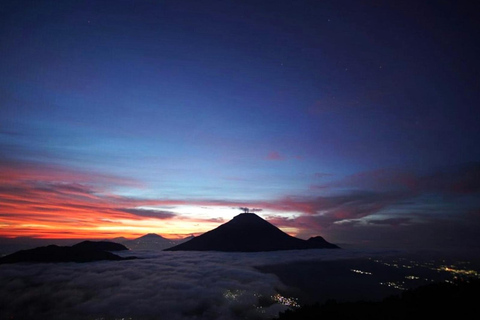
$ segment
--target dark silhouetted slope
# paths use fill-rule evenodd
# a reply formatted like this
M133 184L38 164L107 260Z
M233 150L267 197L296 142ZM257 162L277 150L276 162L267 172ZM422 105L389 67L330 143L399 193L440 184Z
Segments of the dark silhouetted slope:
M320 237L323 241L317 240L311 240L307 241L293 237L285 233L273 225L253 213L244 213L235 217L230 221L214 229L177 246L165 250L168 251L212 251L241 252L275 251L280 250L292 250L321 248L338 248L338 246L328 243Z
M478 300L480 293L480 280L473 280L469 282L447 283L440 283L430 284L406 291L398 296L390 296L379 302L360 301L356 302L338 302L331 300L324 304L307 305L295 310L288 310L279 314L278 320L309 320L324 319L328 320L359 319L377 320L384 319L403 319L407 320L419 318L436 319L452 318L457 319L465 319L474 318L480 311Z
M72 248L86 250L92 250L111 251L119 251L128 250L128 248L121 244L112 242L104 241L84 241L82 242L72 246Z
M315 236L317 237L312 237L307 240L307 243L309 247L314 248L337 248L339 247L326 241L323 237L319 236Z
M1 258L0 259L0 264L26 262L88 262L104 260L119 260L134 259L134 257L123 258L108 251L99 248L107 248L109 251L112 247L119 248L120 247L102 243L87 243L83 242L73 246L60 246L52 245L26 250L22 250Z

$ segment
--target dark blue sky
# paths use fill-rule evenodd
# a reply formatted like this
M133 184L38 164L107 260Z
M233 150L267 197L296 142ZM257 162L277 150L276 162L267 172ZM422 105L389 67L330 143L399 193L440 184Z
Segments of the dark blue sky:
M0 234L45 236L52 230L70 230L71 234L138 233L149 231L174 235L202 232L237 214L236 206L263 207L262 215L290 233L305 237L319 233L336 242L397 242L413 234L415 241L422 241L428 229L428 244L437 244L441 233L455 239L458 232L471 240L480 225L479 70L479 5L461 1L211 1L3 1L0 7L0 159L2 179L0 199L8 203L0 217ZM82 200L87 203L89 212L75 213ZM45 189L49 190L50 201L39 201ZM85 229L78 230L72 222L80 223ZM26 206L25 198L37 199ZM59 203L65 214L58 217Z

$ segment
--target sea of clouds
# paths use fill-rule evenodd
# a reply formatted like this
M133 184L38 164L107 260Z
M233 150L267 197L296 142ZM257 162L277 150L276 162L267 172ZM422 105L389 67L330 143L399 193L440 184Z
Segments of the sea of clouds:
M346 250L304 250L255 253L132 251L121 254L125 256L134 255L142 259L119 261L106 261L87 263L58 263L54 264L40 263L0 265L0 319L205 319L270 319L289 307L271 298L280 291L287 289L275 275L262 273L254 268L256 266L306 260L326 260L361 257L368 253Z

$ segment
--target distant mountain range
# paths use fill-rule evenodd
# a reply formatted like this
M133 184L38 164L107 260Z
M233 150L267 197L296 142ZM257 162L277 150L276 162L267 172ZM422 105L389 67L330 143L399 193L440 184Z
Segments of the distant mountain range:
M0 258L0 264L26 262L81 262L88 262L104 260L115 260L113 261L135 259L135 257L124 258L112 253L111 251L116 251L129 250L121 244L102 241L97 242L91 241L85 241L72 246L62 246L52 245L26 250L22 250Z
M190 240L195 237L191 236L183 239L175 240L165 238L157 234L150 233L135 239L130 240L122 237L113 239L111 240L120 243L126 246L127 248L137 250L163 250L172 247Z
M328 242L319 236L305 240L293 237L287 234L254 213L243 213L238 215L228 222L214 229L181 244L165 249L167 251L214 251L237 252L254 252L267 251L290 250L313 249L329 249L340 248L336 245Z
M121 237L105 241L84 241L71 246L48 245L31 249L18 251L0 258L0 263L29 262L85 262L101 260L123 260L132 258L123 258L110 251L133 250L196 251L254 252L266 251L339 248L337 245L328 242L319 236L304 240L290 236L257 215L252 213L242 213L226 223L197 237L191 236L177 240L168 239L156 234L150 233L135 239L129 239ZM41 240L32 239L18 239L23 247Z
M25 237L9 238L4 238L0 237L0 257L22 250L28 250L33 248L44 247L51 245L63 246L72 246L78 244L76 243L82 240L76 239L41 239ZM126 247L126 249L139 250L162 250L179 244L194 238L190 236L183 239L174 240L168 239L156 234L150 233L135 239L128 239L124 237L120 237L111 239L104 239L103 242L113 243L119 243ZM97 243L100 241L92 241Z

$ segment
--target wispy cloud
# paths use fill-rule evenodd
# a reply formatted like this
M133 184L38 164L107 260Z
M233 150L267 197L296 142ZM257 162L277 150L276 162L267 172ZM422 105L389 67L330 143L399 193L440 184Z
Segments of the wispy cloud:
M406 224L410 223L411 219L411 218L406 217L404 218L396 218L378 219L374 219L368 220L368 223L378 225L397 226Z
M111 234L116 236L142 233L143 228L154 220L170 224L187 223L191 226L185 234L206 231L207 226L214 227L225 221L222 217L197 216L193 214L178 214L177 209L182 206L205 208L225 208L233 210L243 207L264 209L260 214L279 227L288 229L305 236L339 231L350 232L369 227L402 227L429 220L432 215L460 215L479 211L480 203L464 198L475 196L480 190L478 180L479 164L470 164L422 175L404 171L380 170L355 174L336 181L331 181L321 184L308 195L289 195L271 199L248 201L208 198L193 199L151 198L134 197L117 194L111 190L123 185L142 185L130 179L78 171L63 167L34 165L30 163L13 163L1 162L0 167L0 200L2 204L0 215L0 235L6 236L69 237L104 237ZM422 197L436 195L442 197L427 205L421 202ZM447 210L449 203L462 200L455 208L455 213ZM171 230L175 235L183 232ZM322 195L314 195L316 189ZM319 174L320 180L326 175Z
M474 226L480 226L480 220L473 217L480 207L479 194L479 181L480 163L471 163L462 165L449 167L429 173L420 174L401 170L378 170L354 174L339 180L317 185L314 190L328 195L315 197L293 198L286 199L285 203L291 208L296 207L302 214L294 217L272 216L269 220L278 226L297 229L299 235L308 236L320 232L328 234L335 238L335 234L344 239L359 237L369 238L380 234L387 233L395 226L397 235L390 238L402 243L416 232L431 240L435 233L431 230L444 230L447 223L451 226L448 234L455 234L454 230L470 230ZM452 235L452 243L463 241L465 237L461 231L456 233L457 239ZM468 237L473 239L472 232L467 231Z
M280 153L276 151L272 151L271 153L270 151L266 157L266 160L271 160L275 161L284 160L285 158Z
M134 215L142 217L150 217L158 219L170 219L178 215L173 212L169 211L158 210L144 209L126 208L122 208L124 209L116 209L120 212L128 213Z
M7 183L10 181L17 181L51 183L61 183L63 182L80 184L85 183L108 186L111 185L119 186L144 187L143 183L137 180L127 177L123 177L115 175L110 175L99 172L85 171L63 166L25 161L0 159L0 183Z

